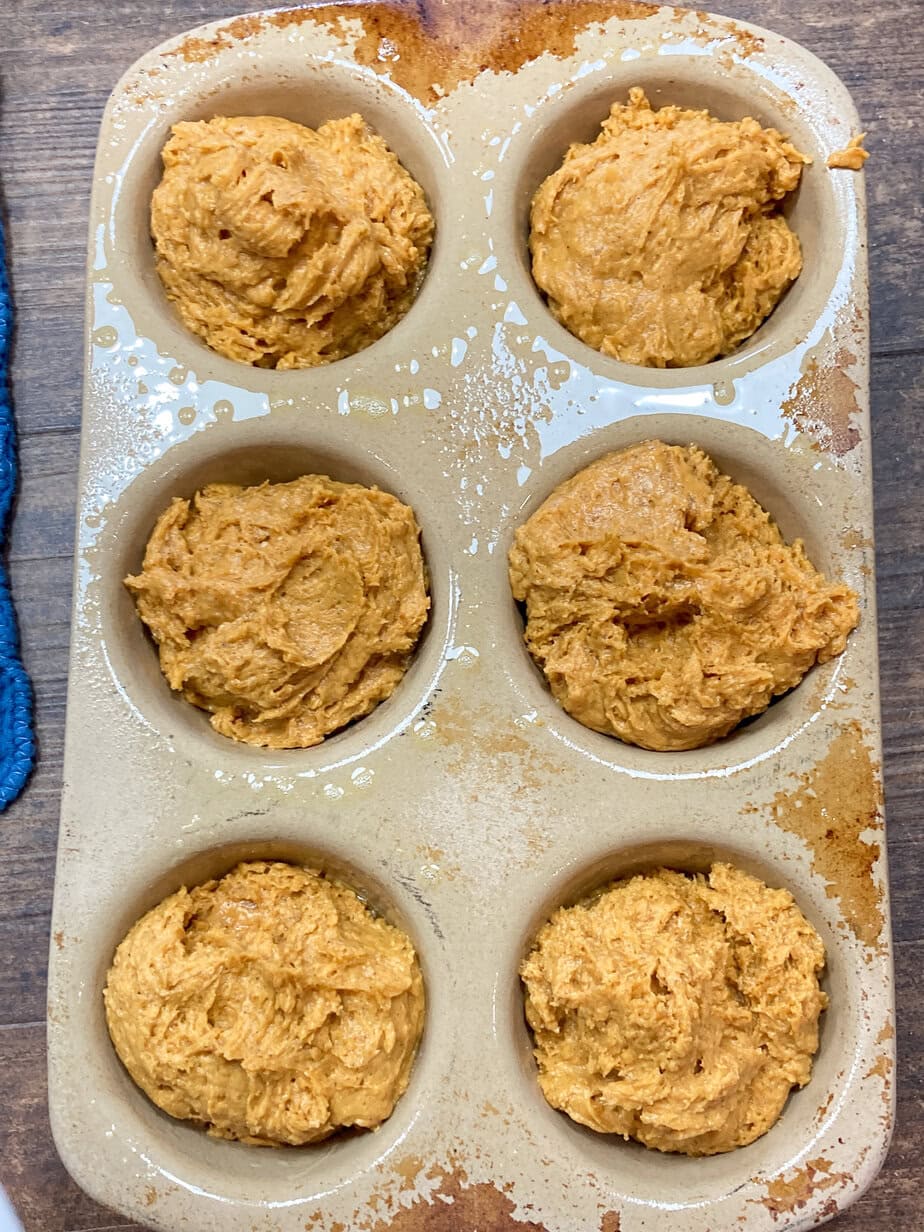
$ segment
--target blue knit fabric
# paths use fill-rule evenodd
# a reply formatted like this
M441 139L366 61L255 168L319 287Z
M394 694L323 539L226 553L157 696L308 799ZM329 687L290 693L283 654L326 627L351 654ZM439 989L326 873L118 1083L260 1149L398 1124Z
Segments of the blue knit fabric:
M32 767L34 756L34 741L32 725L32 695L29 681L20 661L18 635L3 558L9 512L16 480L15 434L9 384L9 364L13 322L12 305L7 276L4 231L0 220L0 812L19 794Z

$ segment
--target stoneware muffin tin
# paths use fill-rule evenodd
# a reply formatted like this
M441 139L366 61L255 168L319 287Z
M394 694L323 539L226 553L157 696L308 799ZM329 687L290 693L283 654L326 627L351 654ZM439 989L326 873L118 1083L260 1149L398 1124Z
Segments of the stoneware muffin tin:
M809 1228L838 1213L870 1184L887 1150L893 1115L892 973L882 809L870 474L864 177L824 164L859 128L847 91L815 57L777 35L706 14L625 3L473 4L417 7L331 6L239 18L176 37L142 58L115 88L101 127L91 217L81 489L65 772L50 968L49 1025L50 1105L55 1139L68 1170L93 1197L153 1229L217 1230L598 1229L602 1232ZM560 481L603 453L649 437L700 445L769 509L787 537L803 536L813 562L860 592L862 617L845 653L720 744L683 754L642 751L581 727L558 707L526 652L505 568L512 533ZM244 855L302 860L345 878L414 939L429 996L425 1032L408 1091L383 1127L300 1149L262 1149L220 1141L160 1113L127 1077L107 1038L101 991L115 947L133 921L171 891L227 870ZM665 1155L583 1129L543 1102L524 1020L517 964L550 910L608 879L657 863L702 870L721 857L791 891L826 943L829 999L813 1076L765 1138L732 1153L704 1159ZM121 578L139 567L148 533L167 502L210 481L285 480L309 471L381 486L414 506L432 579L432 614L413 664L394 696L368 717L308 751L271 752L232 743L168 689ZM183 327L160 291L148 229L149 201L171 123L218 114L275 114L313 125L358 110L378 130L425 189L438 225L429 273L412 311L389 335L356 357L308 372L253 370L212 353ZM723 119L755 114L813 157L790 212L804 249L805 271L766 324L732 357L697 368L661 372L624 365L591 351L554 322L530 278L526 242L529 198L574 140L591 140L612 103L638 83L654 102L704 106Z

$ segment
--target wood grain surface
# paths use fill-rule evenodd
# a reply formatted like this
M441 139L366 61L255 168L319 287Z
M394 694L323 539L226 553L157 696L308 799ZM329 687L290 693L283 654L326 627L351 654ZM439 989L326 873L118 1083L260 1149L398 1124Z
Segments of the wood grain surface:
M44 1029L46 961L60 795L80 416L87 210L98 124L106 98L119 76L143 51L187 27L247 10L248 6L202 0L166 0L153 4L109 0L0 0L0 186L7 222L17 320L13 377L22 473L8 556L27 664L35 686L39 765L25 793L0 819L0 1173L28 1232L98 1232L133 1227L88 1199L67 1176L55 1153L47 1120ZM919 890L924 758L924 579L924 448L921 443L922 269L921 167L924 162L924 93L920 90L921 0L847 4L842 0L715 0L719 11L768 26L802 43L826 61L850 87L868 136L873 343L872 391L885 772L898 997L899 1110L896 1134L885 1168L868 1194L828 1226L840 1232L911 1232L924 1227L920 1141L924 1135L924 975L922 971L924 906Z

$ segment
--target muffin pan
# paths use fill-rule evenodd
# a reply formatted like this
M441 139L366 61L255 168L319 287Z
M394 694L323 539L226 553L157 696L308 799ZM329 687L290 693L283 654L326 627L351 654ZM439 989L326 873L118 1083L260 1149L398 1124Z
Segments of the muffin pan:
M846 90L813 56L778 36L722 18L647 5L583 3L424 7L422 12L334 4L219 22L170 41L141 59L116 88L103 119L91 212L83 446L66 756L49 985L49 1094L54 1136L66 1166L92 1196L153 1229L417 1229L451 1209L453 1228L573 1230L810 1228L840 1211L870 1184L887 1150L893 1115L892 973L881 786L871 503L863 176L824 165L859 127ZM845 653L716 746L684 753L650 753L583 728L557 706L528 655L506 575L506 553L516 528L562 479L605 452L648 437L700 445L771 512L787 537L803 536L814 564L858 590L862 617ZM429 997L424 1037L408 1090L383 1128L300 1149L266 1150L217 1140L154 1109L121 1068L106 1033L101 992L115 946L136 918L175 888L223 872L244 856L303 860L346 880L412 936ZM792 1095L777 1126L751 1146L705 1160L668 1156L580 1128L542 1100L524 1019L517 965L550 910L610 878L656 864L701 870L718 857L790 889L826 944L830 1001L811 1084ZM414 507L431 576L433 609L415 658L397 692L370 715L310 750L273 752L235 744L212 731L205 715L170 693L121 578L139 567L149 530L168 501L211 481L283 480L311 471L383 486ZM313 125L358 109L425 188L438 227L429 271L415 306L391 333L353 358L305 372L255 370L215 355L184 329L159 288L146 221L161 148L174 121L218 114L276 114ZM770 318L733 356L698 368L659 371L630 367L592 352L553 321L529 275L526 232L530 195L574 141L591 139L612 102L638 83L654 102L704 106L723 119L755 114L813 157L790 211L804 248L805 271Z

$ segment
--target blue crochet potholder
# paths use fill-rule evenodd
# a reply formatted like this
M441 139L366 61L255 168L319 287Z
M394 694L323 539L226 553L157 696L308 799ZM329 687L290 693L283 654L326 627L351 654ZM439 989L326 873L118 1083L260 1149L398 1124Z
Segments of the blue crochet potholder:
M9 368L13 318L7 271L4 230L0 219L0 811L18 795L32 767L34 755L31 688L20 659L18 635L2 553L5 545L8 518L16 479L15 435L9 383Z

